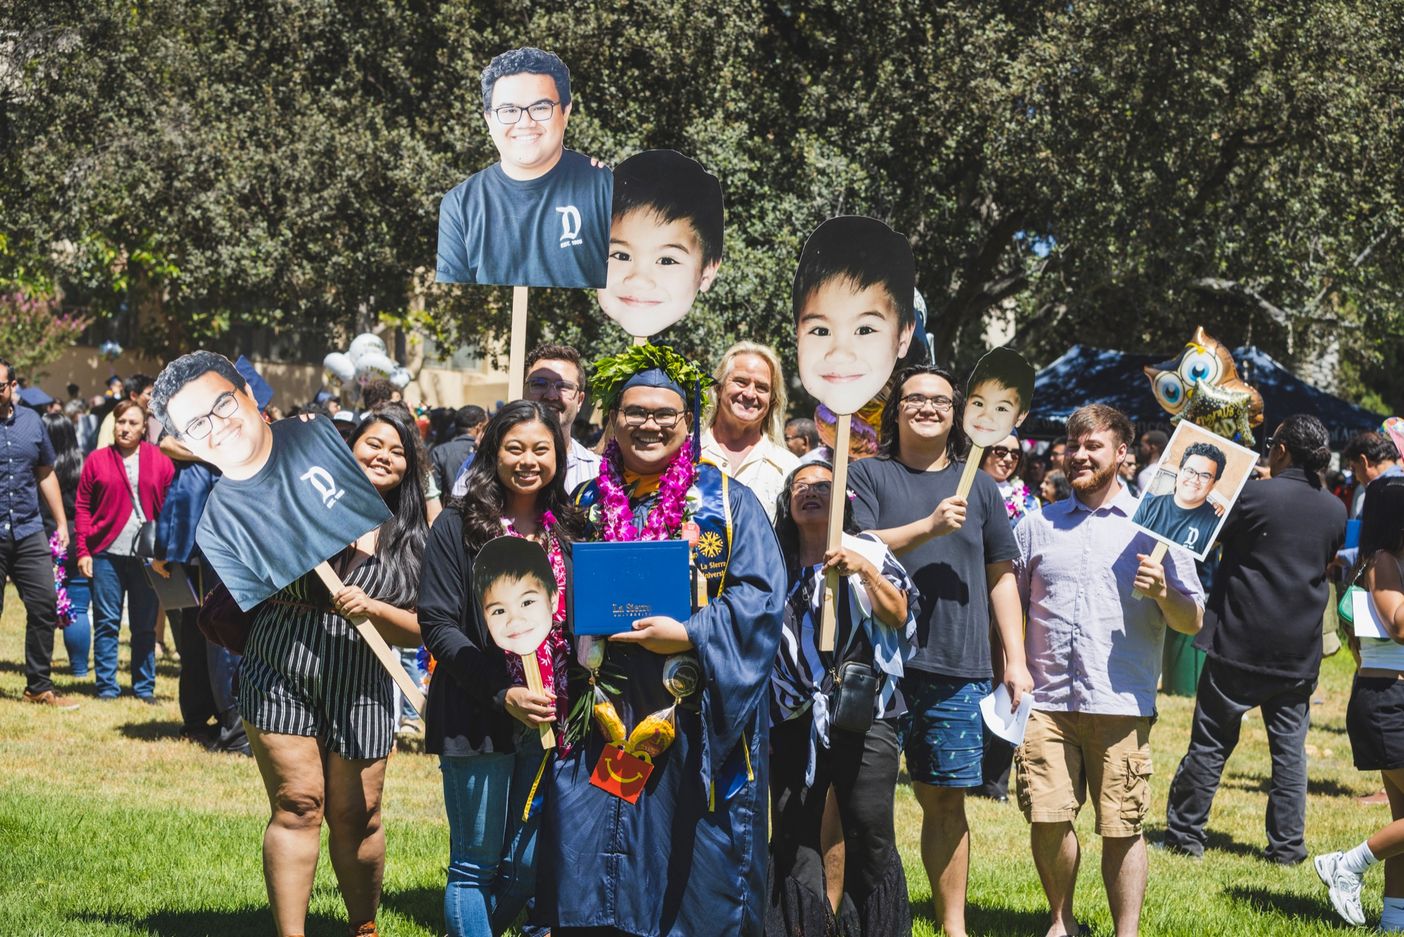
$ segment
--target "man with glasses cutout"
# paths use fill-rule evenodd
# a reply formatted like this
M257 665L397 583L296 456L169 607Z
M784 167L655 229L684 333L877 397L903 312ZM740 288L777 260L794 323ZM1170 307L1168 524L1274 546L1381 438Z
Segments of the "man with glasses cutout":
M227 358L209 351L197 351L173 360L158 376L152 396L152 411L170 434L195 457L223 473L208 499L197 529L197 543L236 600L268 596L356 538L385 514L387 509L329 420L284 420L271 425L265 422L247 380ZM336 546L331 552L308 561L308 554L329 543Z
M1221 511L1209 499L1226 466L1226 456L1219 447L1207 442L1196 442L1186 447L1181 457L1173 492L1157 495L1146 494L1134 521L1196 554L1201 553L1209 542L1219 521Z
M556 54L524 47L496 56L481 74L482 114L501 160L470 177L448 193L441 201L436 280L442 282L601 289L606 285L607 249L611 221L612 173L585 156L562 147L572 108L569 70Z

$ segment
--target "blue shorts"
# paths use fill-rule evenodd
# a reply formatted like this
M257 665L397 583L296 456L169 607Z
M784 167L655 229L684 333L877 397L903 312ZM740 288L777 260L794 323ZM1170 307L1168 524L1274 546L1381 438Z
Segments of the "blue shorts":
M978 787L982 784L983 724L978 701L992 691L991 679L968 679L908 671L901 681L901 689L909 710L910 724L905 735L904 751L908 775L912 780L939 787L958 788Z

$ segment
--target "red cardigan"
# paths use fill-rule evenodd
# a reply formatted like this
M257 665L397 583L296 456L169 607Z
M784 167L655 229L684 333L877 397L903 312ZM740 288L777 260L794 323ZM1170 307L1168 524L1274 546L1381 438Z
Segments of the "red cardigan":
M82 557L100 554L114 541L132 513L132 501L123 459L114 444L94 451L85 460L78 484L75 527L77 556ZM145 518L154 519L158 515L175 474L173 463L156 445L144 441L139 444L138 494Z

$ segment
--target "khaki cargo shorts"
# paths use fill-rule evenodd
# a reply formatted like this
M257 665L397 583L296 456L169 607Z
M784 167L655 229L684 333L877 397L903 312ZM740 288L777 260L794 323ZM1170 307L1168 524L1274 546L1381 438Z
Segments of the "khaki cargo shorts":
M1107 838L1139 836L1149 803L1149 780L1152 770L1148 741L1152 717L1032 711L1023 744L1017 749L1015 763L1018 801L1026 819L1033 824L1073 821L1090 792L1096 813L1096 833Z

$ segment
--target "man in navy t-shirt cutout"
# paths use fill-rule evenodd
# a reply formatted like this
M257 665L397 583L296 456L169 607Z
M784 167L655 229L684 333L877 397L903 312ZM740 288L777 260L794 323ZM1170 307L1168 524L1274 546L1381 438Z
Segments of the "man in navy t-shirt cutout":
M240 607L249 610L390 517L388 509L329 420L288 420L266 425L246 381L229 360L210 351L197 351L172 361L158 378L152 396L152 410L169 432L196 457L224 473L210 494L195 534L198 545Z
M1220 510L1208 499L1226 466L1226 456L1219 447L1207 442L1195 442L1186 448L1181 458L1174 491L1160 495L1148 495L1143 498L1133 519L1134 523L1182 546L1197 555L1205 554L1220 520Z
M438 282L603 289L607 276L607 253L611 219L612 173L583 155L563 148L563 136L571 113L570 72L556 54L525 47L496 56L482 74L483 116L501 159L453 188L441 201L436 276Z

